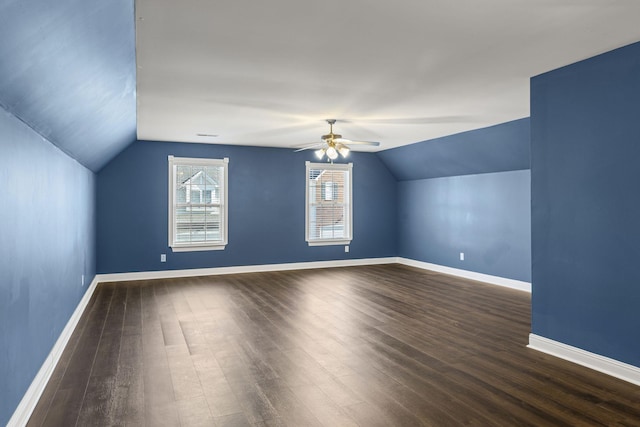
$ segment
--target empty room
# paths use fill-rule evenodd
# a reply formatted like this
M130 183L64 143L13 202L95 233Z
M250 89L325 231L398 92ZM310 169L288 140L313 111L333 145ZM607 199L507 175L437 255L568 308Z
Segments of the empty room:
M7 204L0 212L0 426L327 426L640 426L640 191L640 3L634 0L482 1L464 0L330 1L0 0L0 195Z

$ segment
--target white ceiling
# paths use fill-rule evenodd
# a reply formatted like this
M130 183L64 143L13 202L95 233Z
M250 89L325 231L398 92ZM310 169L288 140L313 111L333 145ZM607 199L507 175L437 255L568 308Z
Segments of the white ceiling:
M640 40L640 0L330 0L318 1L296 0L136 0L137 49L137 139L285 147L316 142L329 129L323 119L338 118L335 130L346 138L381 141L381 150L529 116L529 77ZM219 135L215 137L201 137L198 133Z

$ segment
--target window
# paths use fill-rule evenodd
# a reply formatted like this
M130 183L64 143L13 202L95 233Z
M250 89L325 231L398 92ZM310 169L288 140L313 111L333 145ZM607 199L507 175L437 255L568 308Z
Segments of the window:
M334 200L337 197L338 193L338 184L333 182L327 181L329 182L326 182L322 183L322 194L321 196L323 200L328 201Z
M227 243L227 232L228 226L227 211L227 192L228 158L222 159L181 158L169 156L169 246L175 251L218 250L223 249Z
M352 239L352 184L351 180L352 164L334 164L306 162L306 239L309 245L313 246L322 245L338 245L349 244Z

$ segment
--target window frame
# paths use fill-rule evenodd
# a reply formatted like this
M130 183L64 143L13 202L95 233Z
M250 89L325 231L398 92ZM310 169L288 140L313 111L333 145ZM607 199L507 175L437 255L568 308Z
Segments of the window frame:
M305 238L309 246L350 245L353 238L353 163L344 164L340 163L314 163L306 160L305 177ZM310 169L334 170L347 172L347 179L348 183L344 185L345 192L348 192L348 199L344 202L347 211L345 217L345 236L340 238L325 238L319 239L310 237ZM324 193L321 185L320 192Z
M173 252L205 251L216 250L224 250L228 242L228 168L229 158L226 157L222 159L198 158L175 157L171 155L168 158L168 179L169 183L168 190L168 245ZM175 241L175 225L176 215L175 192L175 173L177 166L194 166L223 167L223 183L222 188L223 196L220 202L220 207L221 215L220 226L221 240L213 242L203 242L187 243Z

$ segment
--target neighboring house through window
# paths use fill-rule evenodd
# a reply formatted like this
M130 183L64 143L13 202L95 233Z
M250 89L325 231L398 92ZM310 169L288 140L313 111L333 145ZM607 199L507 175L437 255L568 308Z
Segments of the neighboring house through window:
M309 245L313 246L320 245L338 245L349 244L352 239L352 163L346 164L312 163L306 161L306 239Z
M228 220L227 197L228 158L221 159L182 158L169 156L169 246L175 251L218 250L223 249L227 243Z
M322 183L322 193L321 198L326 201L330 201L335 200L338 196L338 188L339 184L331 181L327 181Z

